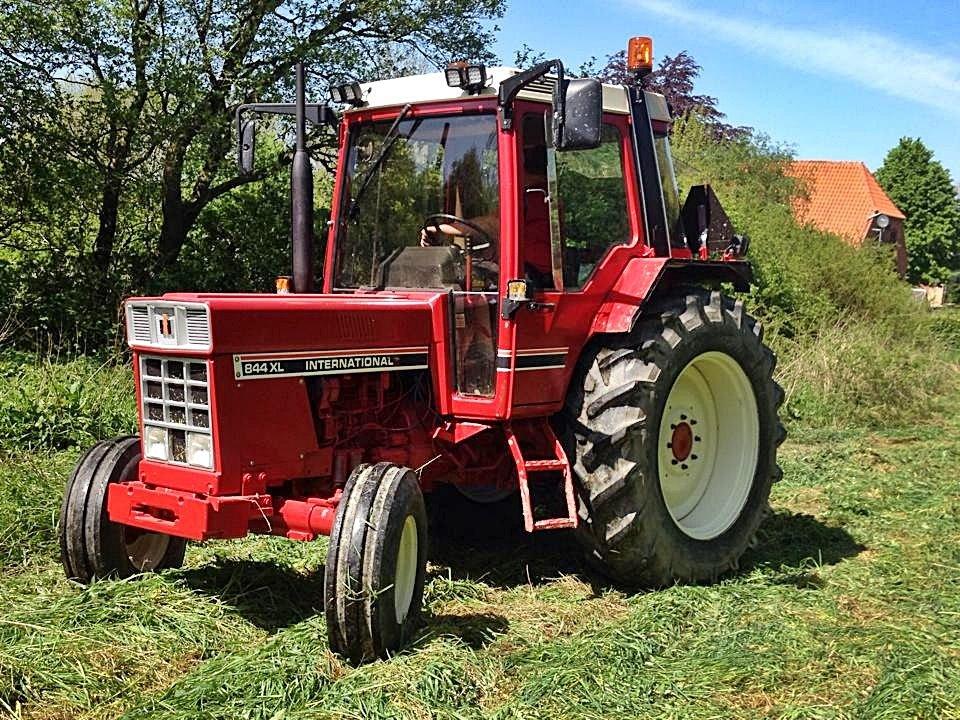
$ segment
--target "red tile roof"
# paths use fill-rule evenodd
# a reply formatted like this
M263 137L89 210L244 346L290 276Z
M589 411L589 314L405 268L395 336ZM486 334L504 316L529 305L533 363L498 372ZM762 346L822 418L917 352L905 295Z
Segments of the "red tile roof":
M835 233L858 245L862 243L870 228L870 217L880 212L892 218L905 219L904 215L884 192L863 162L831 161L795 161L788 166L787 174L800 180L808 195L795 201L793 211L799 222L807 222L824 231Z

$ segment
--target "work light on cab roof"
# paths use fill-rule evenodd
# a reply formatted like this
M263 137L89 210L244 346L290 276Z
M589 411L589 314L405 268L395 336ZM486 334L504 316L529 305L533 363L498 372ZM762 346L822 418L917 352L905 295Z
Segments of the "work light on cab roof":
M481 64L469 64L465 62L456 62L447 66L444 73L447 85L451 87L460 87L471 93L476 93L486 85L487 77L487 71L485 66Z
M330 91L331 100L335 103L340 104L346 104L354 106L358 106L363 104L363 95L360 83L356 82L351 82L343 84L331 86Z
M329 535L324 587L328 647L357 662L393 653L416 634L427 556L426 495L441 523L490 523L485 504L515 502L517 524L527 531L570 530L578 535L593 565L623 586L710 580L736 567L764 516L783 432L776 413L784 395L771 377L774 361L755 319L719 288L749 289L751 268L716 195L696 185L681 204L670 153L671 120L665 99L635 83L620 86L566 76L560 58L523 70L457 61L440 72L331 87L332 107L305 101L305 68L297 65L296 104L242 104L236 112L240 172L254 170L256 119L265 113L296 116L291 188L292 273L278 277L275 293L179 293L127 299L125 309L139 414L139 435L100 443L83 456L69 482L60 523L62 559L67 576L83 581L178 567L188 541L224 540L258 532L307 541ZM306 140L308 129L321 143L339 148L320 274L314 272L313 169ZM640 77L653 69L650 38L631 39L627 67ZM449 490L464 496L471 509L464 518L450 519Z

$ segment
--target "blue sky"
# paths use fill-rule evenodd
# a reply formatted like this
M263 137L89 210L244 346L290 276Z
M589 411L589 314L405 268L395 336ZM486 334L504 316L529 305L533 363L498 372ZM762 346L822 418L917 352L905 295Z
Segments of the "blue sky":
M948 169L955 182L960 182L960 0L904 3L887 0L834 2L757 0L718 2L682 0L612 0L592 2L509 0L507 15L501 20L496 51L507 65L524 43L576 67L593 54L601 59L623 47L630 35L653 35L656 58L687 50L703 68L696 90L719 98L719 107L733 124L750 126L793 148L798 158L862 160L874 171L902 136L920 137Z

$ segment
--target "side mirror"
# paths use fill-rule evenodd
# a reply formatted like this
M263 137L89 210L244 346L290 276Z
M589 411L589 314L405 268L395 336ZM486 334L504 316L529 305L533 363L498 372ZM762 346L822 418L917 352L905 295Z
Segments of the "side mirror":
M256 135L256 120L252 118L244 122L241 129L238 162L241 173L246 174L250 174L253 170L255 157Z
M554 146L559 151L582 150L597 148L601 143L602 117L602 85L597 79L571 79L563 82L563 99L558 98L556 92L554 106L559 109L554 118Z

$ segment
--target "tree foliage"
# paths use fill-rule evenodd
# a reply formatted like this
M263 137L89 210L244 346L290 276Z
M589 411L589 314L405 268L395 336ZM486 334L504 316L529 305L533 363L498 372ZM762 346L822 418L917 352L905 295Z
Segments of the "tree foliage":
M156 279L174 274L185 245L214 228L201 217L213 204L237 188L265 178L282 176L284 152L278 152L252 176L237 175L233 165L235 107L244 102L291 99L293 64L304 60L310 71L310 95L325 98L330 83L400 74L462 56L487 59L491 36L483 22L502 13L502 0L81 0L41 3L30 0L0 0L0 247L5 248L0 260L30 266L41 284L66 285L83 276L81 305L95 313L114 308L121 293L157 286ZM25 323L70 326L75 321L53 307L38 315L31 307L17 306Z
M915 283L939 284L947 282L960 268L960 201L948 172L919 138L904 137L887 155L876 177L883 189L906 216L904 231L908 257L908 278Z
M682 51L676 55L663 57L657 67L643 79L643 88L664 95L674 118L684 118L695 114L706 124L717 139L730 139L747 136L751 128L734 126L725 122L726 115L718 109L718 99L712 96L695 92L695 82L703 69L687 51ZM636 85L636 75L627 69L626 52L622 50L607 57L606 63L602 68L598 68L595 60L585 65L581 70L581 74L596 75L602 82L624 85Z

